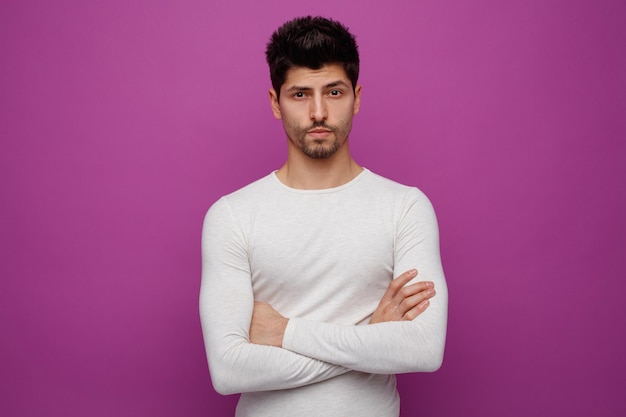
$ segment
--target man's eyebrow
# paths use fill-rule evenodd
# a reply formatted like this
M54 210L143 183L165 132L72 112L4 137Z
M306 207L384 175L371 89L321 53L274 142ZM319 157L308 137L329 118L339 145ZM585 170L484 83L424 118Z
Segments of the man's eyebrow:
M327 84L323 87L324 89L336 87L341 86L348 88L349 88L349 86L345 81L341 80L338 80ZM314 89L312 87L293 85L286 90L287 92L304 91L310 91Z
M287 90L287 92L296 91L308 91L313 89L311 87L301 86L294 85L294 86L289 87Z
M325 88L329 88L341 86L345 87L349 87L349 86L346 82L342 80L338 80L338 81L333 82L326 85Z

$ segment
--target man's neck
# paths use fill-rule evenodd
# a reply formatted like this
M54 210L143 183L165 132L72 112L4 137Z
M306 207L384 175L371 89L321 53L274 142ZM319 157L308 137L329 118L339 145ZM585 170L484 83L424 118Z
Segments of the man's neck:
M287 161L276 173L279 180L284 184L292 188L305 190L326 189L338 187L351 181L363 171L363 168L355 162L345 148L344 152L340 152L328 158L318 159L314 159L297 152L290 152Z

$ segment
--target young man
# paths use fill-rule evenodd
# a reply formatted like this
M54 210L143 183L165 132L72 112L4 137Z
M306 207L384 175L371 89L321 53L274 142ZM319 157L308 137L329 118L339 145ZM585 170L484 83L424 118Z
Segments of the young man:
M357 84L359 61L355 39L342 24L328 19L305 17L287 22L274 33L266 51L273 87L269 93L273 115L282 121L287 138L288 156L284 165L273 173L217 201L206 214L202 239L203 271L200 299L200 313L210 372L215 389L222 394L242 393L236 411L237 417L323 416L396 417L399 413L399 400L395 385L395 373L436 371L441 365L445 341L447 312L447 290L439 255L438 228L430 201L417 189L395 183L359 166L350 155L348 138L354 116L358 113L362 87Z

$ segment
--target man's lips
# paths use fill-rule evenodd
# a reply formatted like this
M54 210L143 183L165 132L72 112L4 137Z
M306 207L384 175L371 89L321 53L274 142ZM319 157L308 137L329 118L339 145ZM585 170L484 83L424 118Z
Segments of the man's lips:
M314 137L318 138L322 138L328 136L332 131L328 129L320 128L316 128L308 131L308 134Z

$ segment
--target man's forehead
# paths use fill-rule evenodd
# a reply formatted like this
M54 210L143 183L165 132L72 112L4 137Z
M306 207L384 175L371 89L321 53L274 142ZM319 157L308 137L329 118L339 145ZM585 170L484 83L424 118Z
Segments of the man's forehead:
M314 69L306 67L295 67L291 68L287 71L285 81L282 87L288 89L296 86L312 88L324 86L333 83L344 83L349 86L351 83L342 65L340 64L327 64L318 69Z

